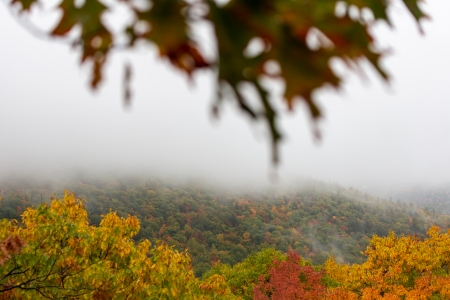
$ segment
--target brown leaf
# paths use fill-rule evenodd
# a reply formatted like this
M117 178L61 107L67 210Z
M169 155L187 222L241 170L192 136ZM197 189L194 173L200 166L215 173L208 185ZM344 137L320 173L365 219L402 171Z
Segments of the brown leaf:
M196 44L188 35L188 27L184 11L190 8L186 2L178 0L169 1L165 0L156 0L150 9L142 12L137 10L135 12L137 19L135 24L126 30L130 38L130 44L133 45L137 39L144 39L152 42L156 44L162 57L168 58L174 66L190 75L197 69L209 67L210 65L204 58ZM137 26L138 22L146 22L152 29L139 35L134 32L133 27Z
M0 248L2 255L1 257L0 255L0 265L4 266L4 263L12 257L12 255L20 253L22 248L27 245L26 244L26 243L21 237L17 236L9 236L0 242Z

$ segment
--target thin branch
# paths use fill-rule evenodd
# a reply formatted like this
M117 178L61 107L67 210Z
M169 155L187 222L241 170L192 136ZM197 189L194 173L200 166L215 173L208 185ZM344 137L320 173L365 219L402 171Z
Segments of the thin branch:
M10 272L2 277L1 281L2 281L8 277L13 275L22 274L28 270L29 269L27 269L23 271L17 272L19 273L14 273L14 271L22 268L22 266L16 266L18 267L13 268Z

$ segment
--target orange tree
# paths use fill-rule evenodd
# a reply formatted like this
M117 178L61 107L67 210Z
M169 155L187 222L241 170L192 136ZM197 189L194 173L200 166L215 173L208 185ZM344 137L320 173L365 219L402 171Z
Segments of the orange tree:
M438 227L434 226L428 230L428 238L421 240L414 236L406 236L398 237L392 232L385 238L374 236L371 241L365 253L368 257L365 263L350 265L340 265L331 257L325 264L327 274L338 283L338 287L329 293L339 300L338 294L347 299L440 299L448 299L450 295L450 278L449 274L450 258L450 231L446 233L440 233Z
M54 199L49 205L45 204L35 208L28 208L22 215L23 225L14 220L0 220L0 294L0 298L43 299L142 299L150 298L161 299L229 299L233 298L222 276L216 275L202 281L195 279L187 252L179 252L161 243L152 247L147 239L136 244L132 238L139 230L140 224L136 217L121 218L113 211L104 216L98 227L88 225L87 213L82 202L72 194L66 192L62 200Z
M384 49L379 49L370 30L379 20L392 24L387 12L392 1L376 0L331 0L309 1L281 0L234 0L226 1L204 0L144 0L140 1L124 0L103 1L99 0L59 0L60 20L48 34L56 38L72 38L70 45L77 47L81 53L81 63L89 62L92 66L91 87L97 88L102 78L102 69L110 54L116 49L129 50L138 44L149 43L156 45L161 58L166 59L175 67L190 75L200 69L212 69L217 75L217 102L212 106L215 113L219 111L221 100L224 96L235 100L243 111L252 118L265 120L271 133L273 161L278 162L277 147L282 135L278 125L277 112L269 89L263 84L264 78L277 78L285 82L284 101L291 110L296 99L300 99L306 102L313 120L319 118L321 113L312 96L314 91L326 85L339 88L344 79L330 67L330 59L339 58L352 68L357 68L362 61L368 61L386 81L389 77L380 65L380 59L385 53ZM199 23L209 24L214 31L217 51L213 57L207 57L194 36ZM128 10L131 17L128 23L113 32L104 21L105 14L117 7ZM13 6L18 6L20 13L42 8L43 0L6 0ZM401 0L419 24L426 16L418 5L421 0ZM248 83L256 90L260 104L258 107L252 106L240 88L241 83ZM130 101L130 89L131 67L126 65L124 78L126 103ZM260 51L247 51L251 42L260 43Z

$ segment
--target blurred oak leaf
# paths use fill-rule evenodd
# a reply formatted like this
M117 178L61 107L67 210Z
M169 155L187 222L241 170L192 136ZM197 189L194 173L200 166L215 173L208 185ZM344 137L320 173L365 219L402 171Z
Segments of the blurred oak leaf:
M339 90L344 82L342 75L336 73L330 65L332 59L339 59L351 69L361 73L361 65L368 61L383 80L389 80L388 72L382 68L380 61L388 52L384 49L379 49L371 30L374 25L381 21L393 26L389 10L394 5L391 1L375 0L332 0L310 1L278 0L231 0L226 2L211 0L142 0L140 5L130 0L116 0L105 2L94 0L77 1L73 0L59 0L59 8L63 15L50 34L55 37L67 37L76 26L82 29L74 44L81 50L81 63L92 62L91 88L97 88L102 79L103 67L113 48L130 50L143 41L155 45L161 58L166 59L176 68L184 72L191 78L196 70L209 69L216 72L217 100L213 106L214 115L218 115L223 98L233 99L241 110L253 120L262 120L266 122L272 145L272 159L275 164L278 160L278 146L283 134L278 123L280 115L274 102L282 100L289 110L293 110L297 101L303 101L307 106L312 119L317 121L322 115L313 94L327 85ZM103 23L102 18L107 11L112 11L118 5L126 7L131 14L130 21L113 35ZM196 34L197 24L209 24L215 39L215 56L207 59ZM420 6L421 0L401 0L419 26L428 17ZM281 79L285 84L282 99L275 99L274 94L264 83L266 77ZM10 0L11 6L20 3L22 11L30 11L38 0ZM241 89L243 83L252 86L256 92L257 106ZM268 62L275 63L279 68L278 74L269 74L265 68ZM251 53L248 49L255 40L260 42L262 50ZM129 37L123 45L115 44L119 35ZM128 89L124 94L124 101L129 103L131 95ZM129 84L125 84L125 89L129 88Z
M60 3L59 8L63 13L59 22L51 33L54 36L65 36L78 24L81 28L81 33L78 38L78 42L82 49L81 64L88 60L92 61L93 65L91 84L91 88L96 88L101 80L102 76L102 68L106 60L109 51L113 42L113 37L106 27L102 23L101 18L107 9L106 6L97 0L87 0L79 7L75 6L75 1L71 0L64 0Z

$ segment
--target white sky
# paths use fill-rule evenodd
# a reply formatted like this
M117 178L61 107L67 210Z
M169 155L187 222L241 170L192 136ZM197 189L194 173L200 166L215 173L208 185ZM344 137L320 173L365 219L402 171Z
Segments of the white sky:
M170 175L185 178L201 178L228 183L268 183L271 166L268 140L263 126L252 124L231 103L226 103L220 119L213 122L209 110L214 94L213 74L204 72L195 76L195 86L190 86L184 75L173 70L167 63L157 60L153 49L147 48L136 52L113 55L106 69L106 80L97 94L88 90L88 69L78 67L78 54L67 46L38 39L30 34L13 19L3 0L0 6L0 175L57 175L79 171L105 171L123 173L147 172L158 175ZM390 32L382 24L376 31L381 44L392 47L394 53L383 62L393 79L389 88L367 67L368 82L346 71L348 82L343 92L325 91L317 94L326 119L320 124L324 136L320 143L314 142L308 117L303 105L298 105L295 114L287 114L283 122L283 129L287 138L281 146L281 164L277 171L281 182L289 182L302 175L352 186L389 186L418 183L437 184L450 181L450 34L450 1L429 0L424 7L434 20L424 23L425 37L419 34L410 16L399 6L394 10L395 30ZM124 110L122 102L122 68L125 61L131 61L135 67L133 81L134 99L130 110Z

